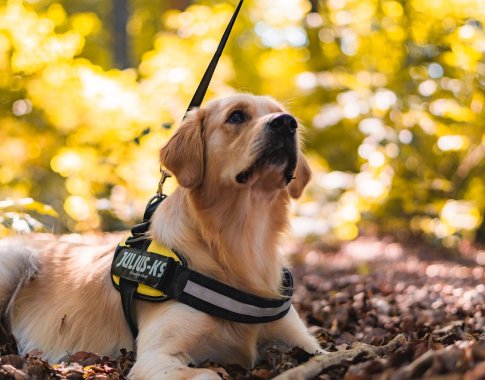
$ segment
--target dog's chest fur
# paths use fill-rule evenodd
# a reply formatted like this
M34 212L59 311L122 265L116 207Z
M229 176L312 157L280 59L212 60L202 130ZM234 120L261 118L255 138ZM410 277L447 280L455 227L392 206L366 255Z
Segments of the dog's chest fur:
M217 205L205 206L207 201L193 196L183 189L179 189L165 201L154 214L151 233L154 238L170 247L174 247L184 255L192 268L239 289L263 297L279 297L283 263L276 249L279 237L275 230L279 231L287 225L286 206L280 207L288 200L283 193L280 198L271 200L251 197L235 194L231 194L231 198L224 202L224 196L218 197Z

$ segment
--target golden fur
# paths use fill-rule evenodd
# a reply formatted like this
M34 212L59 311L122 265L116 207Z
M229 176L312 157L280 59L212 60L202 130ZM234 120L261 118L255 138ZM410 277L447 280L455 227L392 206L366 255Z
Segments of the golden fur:
M307 331L293 307L283 319L268 324L248 325L221 320L174 301L162 303L136 302L138 324L140 332L135 347L121 308L119 294L112 286L109 273L114 247L88 247L56 242L3 242L0 246L0 310L4 309L11 328L23 353L39 349L48 360L59 361L68 352L83 350L116 356L120 348L137 349L137 360L129 376L137 379L174 378L220 379L212 370L187 367L208 359L222 363L236 363L250 368L255 364L267 345L277 345L281 348L302 347L309 352L320 351L319 345ZM176 177L180 185L158 208L152 219L152 238L183 253L192 268L241 290L265 297L274 297L280 294L282 259L278 252L278 242L288 223L287 209L290 197L299 197L310 178L310 170L300 150L297 135L295 141L297 162L293 180L287 185L283 174L287 163L268 163L252 167L246 183L235 181L237 174L251 167L262 153L269 138L268 125L271 120L286 111L271 98L246 95L238 95L209 102L205 107L190 112L174 135L161 151L161 161ZM228 116L235 110L242 110L248 119L237 125L228 123Z

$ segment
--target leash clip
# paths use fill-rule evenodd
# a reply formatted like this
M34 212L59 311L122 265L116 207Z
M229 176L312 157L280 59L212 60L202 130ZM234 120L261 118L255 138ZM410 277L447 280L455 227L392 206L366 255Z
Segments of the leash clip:
M158 185L157 195L160 197L162 197L163 193L163 186L167 178L172 177L172 174L168 171L164 169L162 167L160 168L161 178Z

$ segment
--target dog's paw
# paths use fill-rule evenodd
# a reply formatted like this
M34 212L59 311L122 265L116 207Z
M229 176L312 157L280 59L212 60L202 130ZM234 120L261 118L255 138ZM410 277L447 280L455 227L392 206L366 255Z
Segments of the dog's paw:
M220 380L221 378L216 372L209 369L195 368L179 368L174 371L169 372L164 374L163 379L184 380Z
M150 380L158 378L165 380L220 380L221 378L216 372L209 369L182 367L176 367L166 368L156 371L152 371L148 372L134 367L127 378L130 380Z
M193 371L198 373L194 373L194 376L187 377L186 379L189 380L220 380L221 378L217 373L217 372L207 369L190 369Z

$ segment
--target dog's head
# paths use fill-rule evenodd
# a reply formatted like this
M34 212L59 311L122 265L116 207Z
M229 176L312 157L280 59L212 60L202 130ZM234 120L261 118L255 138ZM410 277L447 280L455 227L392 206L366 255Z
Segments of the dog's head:
M268 192L286 188L291 196L295 198L299 197L311 176L310 169L300 149L298 122L274 100L268 97L255 96L243 94L211 101L204 107L190 111L175 134L161 150L161 161L176 177L181 186L192 189L201 186L205 183L216 183L237 188L257 189Z

